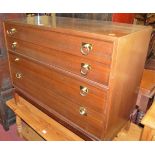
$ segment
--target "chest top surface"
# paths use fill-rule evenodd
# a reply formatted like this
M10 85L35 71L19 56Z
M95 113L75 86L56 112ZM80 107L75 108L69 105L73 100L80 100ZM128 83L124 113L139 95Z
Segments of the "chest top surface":
M35 16L33 17L26 17L25 19L15 20L7 20L8 23L12 22L11 23L19 25L23 24L25 25L34 26L36 27L50 29L54 31L64 31L64 32L69 30L74 32L75 31L84 32L98 35L102 35L110 37L113 41L114 38L121 37L128 35L128 34L136 32L141 30L147 28L147 26L136 25L132 24L119 23L108 21L93 20L85 19L74 18L64 17L58 17L54 18L50 16Z

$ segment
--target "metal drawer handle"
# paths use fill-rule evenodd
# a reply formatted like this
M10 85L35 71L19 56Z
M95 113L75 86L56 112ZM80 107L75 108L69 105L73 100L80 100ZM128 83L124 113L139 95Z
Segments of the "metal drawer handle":
M13 60L16 62L18 62L20 59L18 57Z
M7 34L10 35L12 35L16 33L17 32L15 28L11 28L10 30L7 30Z
M17 46L17 42L13 42L12 45L12 49L15 50Z
M92 44L86 43L82 43L82 45L81 50L80 50L83 55L88 55L89 53L92 49Z
M21 79L22 77L22 73L16 73L16 77L17 79Z
M86 96L88 93L89 92L87 87L81 86L80 87L80 95L82 96Z
M89 70L91 69L91 65L89 64L81 63L81 71L80 71L82 76L83 74L84 76L88 74Z
M82 107L80 107L79 110L80 115L87 115L87 111L86 108Z

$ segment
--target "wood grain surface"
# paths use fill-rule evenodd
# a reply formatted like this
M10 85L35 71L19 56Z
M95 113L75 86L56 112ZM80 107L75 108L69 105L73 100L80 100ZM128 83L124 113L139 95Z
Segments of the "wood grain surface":
M155 93L155 71L153 70L145 69L143 73L143 77L141 81L140 90L143 95L148 96L148 97L152 95L152 93Z
M153 102L152 106L150 108L147 112L143 119L142 119L141 123L146 126L151 127L149 128L155 129L155 102Z
M7 102L7 105L21 118L28 124L34 128L37 133L41 135L45 140L52 141L61 141L68 140L72 141L75 140L82 141L82 139L73 133L69 130L65 128L61 125L49 117L38 109L22 98L20 96L20 103L19 105L15 104L15 103L14 99L11 99L11 100Z
M129 119L136 102L141 80L151 32L151 28L147 27L134 25L86 20L81 19L57 18L53 25L51 19L47 19L46 23L41 23L42 21L31 23L27 23L27 19L20 21L5 21L5 31L15 27L17 31L12 35L6 35L7 46L9 53L10 66L12 75L12 80L16 89L16 92L23 94L24 98L33 101L37 107L42 109L46 113L53 116L62 123L65 122L72 131L79 132L92 140L110 140L114 138L119 131ZM85 77L80 74L81 63L86 63L90 64L92 68ZM82 55L80 50L83 43L87 43L92 44L92 49L88 55ZM84 96L80 96L80 86L88 88L88 93ZM79 108L82 107L87 111L87 116L81 115L79 113ZM18 43L16 49L12 49L11 45L14 41ZM16 78L17 73L23 74L21 79ZM14 60L19 57L19 61Z
M71 54L61 51L56 50L49 48L44 47L30 43L29 43L15 39L7 39L9 40L8 42L9 50L11 50L11 52L19 53L19 54L27 56L42 62L46 62L47 64L56 66L57 67L61 68L70 72L78 75L81 76L81 75L85 78L92 80L105 85L108 85L110 69L111 59L111 55L105 54L104 53L99 56L102 61L94 61L90 59L89 60L89 55L91 55L93 54L91 50L90 54L86 56L83 55L79 52L78 51L79 55L77 56L76 57L76 53ZM88 72L87 75L82 75L80 72L82 68L81 65L82 63L87 64L88 64L92 67L91 68ZM17 46L16 50L13 50L12 47L11 48L13 42L17 42ZM79 50L80 48L81 44L80 46L79 44ZM100 74L101 72L102 74L102 75Z

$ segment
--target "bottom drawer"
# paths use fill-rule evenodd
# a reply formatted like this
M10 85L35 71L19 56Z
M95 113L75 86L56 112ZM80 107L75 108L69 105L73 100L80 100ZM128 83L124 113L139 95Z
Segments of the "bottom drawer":
M54 93L51 90L47 90L46 88L41 87L39 85L33 82L28 80L23 80L23 82L20 82L16 80L14 83L18 87L25 91L30 95L33 96L36 99L41 103L41 106L50 112L51 109L54 110L72 122L74 123L86 131L96 136L99 138L104 127L103 118L102 114L100 114L87 107L83 107L77 104L75 104L65 98ZM85 112L84 110L86 110L87 115L83 114ZM82 108L85 108L85 109L83 109L84 112L82 113Z
M42 86L41 84L37 82L38 77L34 75L31 75L28 71L23 69L22 72L24 75L24 77L20 79L16 78L16 73L20 70L12 65L12 76L14 85L18 87L39 101L39 105L40 105L44 108L50 112L53 110L60 114L61 115L66 118L74 124L81 128L85 131L99 138L100 138L102 133L104 129L104 125L103 114L95 111L88 107L83 106L80 104L75 103L60 95L59 95L50 89Z

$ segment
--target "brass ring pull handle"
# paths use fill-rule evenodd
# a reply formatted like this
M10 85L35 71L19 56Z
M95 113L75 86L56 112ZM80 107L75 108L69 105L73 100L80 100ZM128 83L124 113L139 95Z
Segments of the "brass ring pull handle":
M81 86L80 87L80 95L82 96L86 96L88 93L89 92L87 87Z
M91 68L90 64L81 63L81 71L80 71L82 76L83 74L84 76L88 74L88 73Z
M13 60L16 62L18 62L20 59L18 57Z
M21 79L22 78L22 74L20 73L16 73L16 77L17 79Z
M12 45L12 49L15 50L17 46L17 42L13 42Z
M86 108L82 107L80 107L79 110L80 115L87 115L87 111Z
M10 35L12 35L16 33L17 32L15 28L11 28L10 30L7 30L7 34Z
M83 55L88 55L89 53L92 49L92 44L86 43L82 43L82 45L81 50L80 50Z

